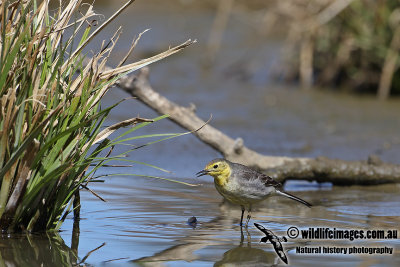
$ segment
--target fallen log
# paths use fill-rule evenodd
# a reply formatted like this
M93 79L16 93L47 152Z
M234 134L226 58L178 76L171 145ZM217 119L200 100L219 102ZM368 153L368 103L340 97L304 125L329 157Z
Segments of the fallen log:
M385 163L375 156L370 156L367 160L361 161L347 161L322 157L314 158L302 158L271 156L260 154L246 147L242 138L233 139L217 129L208 124L204 126L201 130L197 131L206 122L195 114L196 106L183 107L169 100L155 91L151 86L148 78L149 72L149 68L142 68L137 75L130 75L120 79L117 83L119 87L145 104L160 114L169 114L169 119L185 129L192 132L202 141L221 153L226 159L244 164L259 169L274 178L282 182L289 180L304 180L322 182L329 182L336 185L371 185L389 183L396 183L400 182L400 165Z

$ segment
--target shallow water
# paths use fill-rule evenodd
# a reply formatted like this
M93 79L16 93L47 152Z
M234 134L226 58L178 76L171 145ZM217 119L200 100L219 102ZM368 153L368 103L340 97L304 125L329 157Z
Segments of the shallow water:
M90 187L108 201L102 202L87 191L82 191L81 200L82 205L79 238L72 238L73 219L69 216L59 234L6 237L0 239L0 255L5 266L69 266L76 263L89 266L220 266L225 264L251 266L285 265L277 256L271 244L259 243L263 234L251 224L258 222L278 236L287 236L288 227L295 226L303 230L312 227L327 227L341 229L399 229L400 217L400 185L388 185L364 187L358 186L341 187L297 181L287 183L284 189L314 204L311 209L281 197L273 197L261 203L255 208L248 232L241 233L239 225L240 209L222 202L209 177L194 178L194 174L203 168L208 161L221 155L190 135L181 137L146 147L130 154L130 159L153 164L173 172L169 174L137 164L126 168L103 168L97 175L112 173L131 173L161 176L200 185L192 187L155 179L122 175L106 177L106 183L95 183ZM129 15L121 17L115 24L123 24L125 29L117 55L123 55L132 36L151 26L152 31L144 36L138 47L135 58L164 49L169 45L195 37L200 42L181 53L151 67L151 82L155 89L170 99L182 105L196 104L199 116L206 119L213 113L212 124L234 138L242 137L248 147L265 154L309 157L324 156L349 160L365 159L374 153L387 162L400 163L399 111L400 103L398 99L380 103L370 96L353 96L329 92L304 91L277 84L270 74L278 65L281 42L277 40L267 40L244 22L242 16L235 16L230 20L222 49L218 54L213 69L202 68L202 60L206 51L206 42L214 12L208 8L195 8L190 5L169 5L159 1L155 6L149 1L137 1L129 11ZM400 240L306 240L295 238L282 243L291 266L338 266L336 264L366 266L400 266ZM296 247L316 247L321 246L350 247L394 247L394 255L301 254L296 252ZM135 100L126 100L114 111L107 124L140 115L149 119L158 115ZM134 135L151 133L184 132L167 119L139 130ZM104 106L112 104L128 96L117 88L108 93ZM100 4L96 10L107 15L112 11ZM194 215L199 222L194 226L186 222ZM138 145L147 141L140 140L132 143ZM114 153L127 149L119 147Z
M106 203L101 202L88 193L82 193L82 218L80 222L79 253L80 261L89 252L102 245L98 250L92 252L84 262L89 265L102 266L187 266L220 266L224 263L248 266L269 266L277 263L284 265L277 257L271 245L259 242L263 235L251 224L255 222L260 223L278 236L288 236L287 231L292 225L303 230L313 227L327 227L341 229L397 229L399 224L399 186L387 185L372 187L362 187L358 186L344 187L317 186L313 184L300 182L290 183L285 188L289 191L296 190L295 194L314 204L311 209L280 197L273 197L263 202L255 208L248 232L241 233L239 225L240 209L223 203L209 181L201 180L202 186L190 187L182 185L136 178L134 183L128 179L116 177L91 188L107 199ZM399 240L307 240L299 238L289 239L283 245L290 264L294 266L306 266L313 265L336 266L338 261L346 265L381 266L397 266L400 262L399 252L400 246ZM13 258L8 253L8 261L19 263L21 255L24 255L25 262L45 263L47 267L54 263L67 266L76 261L70 247L72 217L64 225L60 235L65 241L66 245L59 242L46 243L44 236L32 237L30 244L14 239L13 244L18 241L18 245L13 245ZM302 254L296 253L296 247L320 247L383 247L394 248L394 255L384 255ZM191 226L186 221L194 215L198 221L197 225ZM31 252L22 254L27 249Z

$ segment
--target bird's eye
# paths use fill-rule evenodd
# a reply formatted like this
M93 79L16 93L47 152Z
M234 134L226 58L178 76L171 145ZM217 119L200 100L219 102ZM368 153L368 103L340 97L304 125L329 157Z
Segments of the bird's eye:
M216 164L212 167L215 169L219 166Z

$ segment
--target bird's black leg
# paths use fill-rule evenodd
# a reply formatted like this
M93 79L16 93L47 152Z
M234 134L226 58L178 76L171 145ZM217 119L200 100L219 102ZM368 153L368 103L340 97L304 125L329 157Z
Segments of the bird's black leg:
M241 228L243 224L243 218L245 210L245 207L243 206L241 206L242 210L240 224Z
M248 215L247 214L247 219L245 227L247 228L248 226L249 221L251 217L251 206L249 206Z

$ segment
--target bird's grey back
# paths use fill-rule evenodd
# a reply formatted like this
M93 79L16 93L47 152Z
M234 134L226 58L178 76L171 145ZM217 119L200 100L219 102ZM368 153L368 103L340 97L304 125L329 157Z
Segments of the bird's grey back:
M270 177L247 166L238 163L234 163L230 162L234 167L233 168L232 175L237 175L242 177L245 181L249 181L256 180L258 181L265 186L272 186L277 187L281 185L281 184Z

